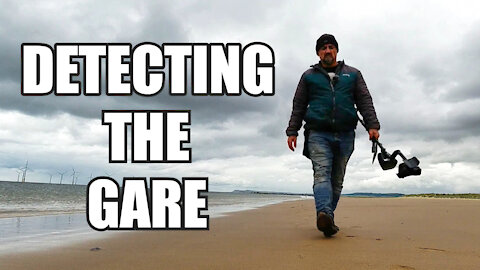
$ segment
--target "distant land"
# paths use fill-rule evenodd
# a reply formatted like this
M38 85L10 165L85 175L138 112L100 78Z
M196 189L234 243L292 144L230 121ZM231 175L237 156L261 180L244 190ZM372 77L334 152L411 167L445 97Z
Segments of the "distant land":
M425 194L414 194L404 195L407 197L419 197L438 198L455 198L474 199L480 199L480 194L476 193L472 193L454 194L447 194L431 193L427 193Z
M431 193L417 194L390 193L379 193L359 192L354 193L344 194L340 196L349 197L372 198L386 198L409 197L417 197L440 198L454 198L475 199L480 199L480 194L476 193L452 194ZM263 191L245 190L234 190L233 193L243 193L266 194L289 195L314 196L310 193L300 193L278 192Z
M396 193L353 193L349 194L342 194L342 196L349 197L400 197L404 196L404 194ZM240 193L261 194L266 194L287 195L296 195L296 196L300 195L305 196L313 196L313 194L311 193L299 193L279 192L261 191L247 190L234 190L233 193Z
M342 194L342 196L349 197L383 197L388 198L397 197L401 197L405 196L405 194L399 193L370 193L356 192L358 193Z
M366 193L358 193L342 194L342 196L349 197L400 197L405 196L405 194L397 193L368 193L364 192ZM300 193L280 192L262 191L246 190L234 190L233 193L239 193L260 194L265 194L286 195L294 195L299 196L297 195L306 196L313 196L313 194L311 193Z
M340 196L349 197L378 198L385 198L408 197L415 197L438 198L452 198L475 199L480 199L480 193L460 193L456 194L434 193L410 194L394 193L379 193L359 192L353 193L343 194ZM234 193L264 194L282 195L303 196L310 196L314 197L312 193L304 193L282 192L265 191L247 190L235 190L231 192ZM72 185L71 183L67 183L61 184L55 183L29 182L24 183L15 181L8 181L0 180L0 184L3 183L9 183L26 184L26 186L32 186L29 184L38 185L73 186L82 187L86 188L86 184L78 184Z
M309 193L299 193L281 192L264 191L246 190L235 190L231 193L239 193L258 194L265 194L284 195L292 195L299 196L297 195L304 196L313 196L313 194Z

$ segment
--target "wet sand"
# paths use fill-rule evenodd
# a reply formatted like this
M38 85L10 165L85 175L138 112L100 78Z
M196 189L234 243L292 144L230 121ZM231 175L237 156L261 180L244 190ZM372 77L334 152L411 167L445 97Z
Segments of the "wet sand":
M121 232L110 238L88 240L67 246L35 252L17 252L0 256L0 269L137 269L480 269L480 200L408 198L342 198L336 213L336 223L342 230L332 238L326 238L315 228L315 213L313 200L287 202L258 209L234 213L228 216L210 219L210 231L145 231Z

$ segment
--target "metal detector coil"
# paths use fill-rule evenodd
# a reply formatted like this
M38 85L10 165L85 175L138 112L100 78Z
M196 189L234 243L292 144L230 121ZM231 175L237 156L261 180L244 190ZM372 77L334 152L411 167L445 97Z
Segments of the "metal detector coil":
M373 155L372 164L374 163L375 158L377 154L377 147L380 147L381 151L378 155L378 161L380 165L383 170L387 170L395 168L397 164L396 156L399 155L403 159L403 163L399 165L399 170L397 174L398 178L404 178L408 176L421 174L421 168L417 166L419 165L420 161L415 157L408 159L402 154L400 150L396 150L390 155L383 146L377 139L373 138L372 141L372 151ZM357 116L362 125L368 130L363 120L359 117L357 112Z
M383 170L387 170L395 168L397 164L396 156L399 155L403 159L403 163L399 165L399 171L397 175L400 179L412 175L421 175L421 168L417 166L419 165L420 161L415 157L408 159L402 154L400 150L396 150L390 155L379 141L374 138L372 141L373 147L379 146L382 152L378 154L378 161L380 165ZM376 149L374 153L374 159L375 157Z

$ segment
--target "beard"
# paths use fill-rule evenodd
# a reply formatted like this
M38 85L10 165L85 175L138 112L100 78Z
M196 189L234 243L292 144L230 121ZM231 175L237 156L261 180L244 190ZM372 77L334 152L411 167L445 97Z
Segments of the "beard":
M333 64L334 64L334 58L330 55L326 55L322 61L325 65L330 66Z

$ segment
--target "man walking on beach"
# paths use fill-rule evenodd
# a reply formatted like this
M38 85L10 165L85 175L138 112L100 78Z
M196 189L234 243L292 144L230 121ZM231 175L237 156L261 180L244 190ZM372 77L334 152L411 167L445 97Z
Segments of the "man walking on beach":
M324 34L316 41L316 52L321 61L303 73L295 93L292 112L286 133L288 137L287 143L292 152L296 146L298 131L302 125L302 121L305 120L305 142L303 154L312 161L314 176L313 190L317 215L317 228L329 237L337 233L339 229L334 222L334 212L337 206L343 186L343 181L347 163L354 149L355 128L358 122L356 107L361 114L367 127L370 139L374 138L378 139L380 126L373 104L372 99L360 71L350 66L345 65L344 61L335 61L339 47L334 35Z

